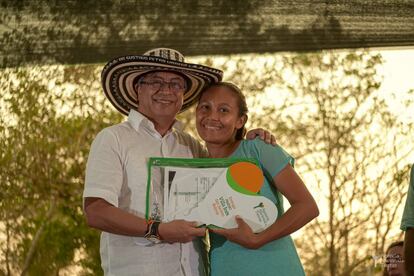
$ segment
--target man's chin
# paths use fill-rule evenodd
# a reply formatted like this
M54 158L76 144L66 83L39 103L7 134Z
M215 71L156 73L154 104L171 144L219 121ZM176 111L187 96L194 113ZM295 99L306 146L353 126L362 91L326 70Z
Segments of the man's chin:
M175 120L177 115L177 113L175 112L156 112L155 114L154 112L154 117L159 118L170 118L171 120Z
M161 116L176 116L179 111L176 106L170 105L157 105L157 108L154 109L154 113Z

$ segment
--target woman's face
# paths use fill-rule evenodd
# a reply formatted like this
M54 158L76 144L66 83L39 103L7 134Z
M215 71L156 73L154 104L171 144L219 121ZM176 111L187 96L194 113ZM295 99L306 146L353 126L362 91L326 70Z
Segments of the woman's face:
M197 130L201 138L208 143L227 143L235 140L236 130L242 128L247 118L245 115L239 117L238 99L236 94L228 88L219 86L217 87L213 87L204 92L199 101L196 111L196 122Z
M404 269L403 250L403 246L393 246L387 251L386 260L386 269L388 273L389 276L404 276L405 274Z

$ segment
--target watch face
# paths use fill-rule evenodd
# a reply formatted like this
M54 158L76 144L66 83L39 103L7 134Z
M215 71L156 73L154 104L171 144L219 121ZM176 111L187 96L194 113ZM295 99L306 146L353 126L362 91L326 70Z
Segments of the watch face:
M161 241L157 236L153 235L148 235L150 236L146 237L146 239L155 244L161 243Z

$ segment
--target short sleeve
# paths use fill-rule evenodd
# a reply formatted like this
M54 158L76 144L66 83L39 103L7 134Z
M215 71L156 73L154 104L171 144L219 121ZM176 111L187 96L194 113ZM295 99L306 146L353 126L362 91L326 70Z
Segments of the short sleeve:
M278 145L274 146L269 144L267 144L258 138L257 137L254 141L255 150L257 151L258 159L267 171L274 177L284 168L289 164L293 167L294 165L294 158L287 153L283 148Z
M410 182L408 190L407 197L405 204L404 210L401 223L401 230L405 231L409 228L414 228L414 164L411 169L410 178Z
M105 200L118 208L118 197L119 197L123 181L123 172L120 155L119 144L118 140L114 133L107 129L105 129L99 133L92 144L87 163L85 177L85 185L83 195L84 198L89 197L97 197Z

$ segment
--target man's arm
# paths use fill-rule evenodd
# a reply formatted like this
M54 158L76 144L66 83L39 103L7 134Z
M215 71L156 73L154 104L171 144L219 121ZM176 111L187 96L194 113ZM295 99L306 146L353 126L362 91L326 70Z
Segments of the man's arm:
M88 197L85 200L85 212L88 226L107 232L120 235L143 237L147 230L147 224L146 220L125 211L112 205L103 199ZM180 242L188 242L199 236L204 236L205 230L202 228L197 228L195 223L182 220L176 220L166 223L161 223L159 226L159 234L162 240L169 243Z
M404 259L406 275L414 275L414 228L409 228L405 231L404 246Z

